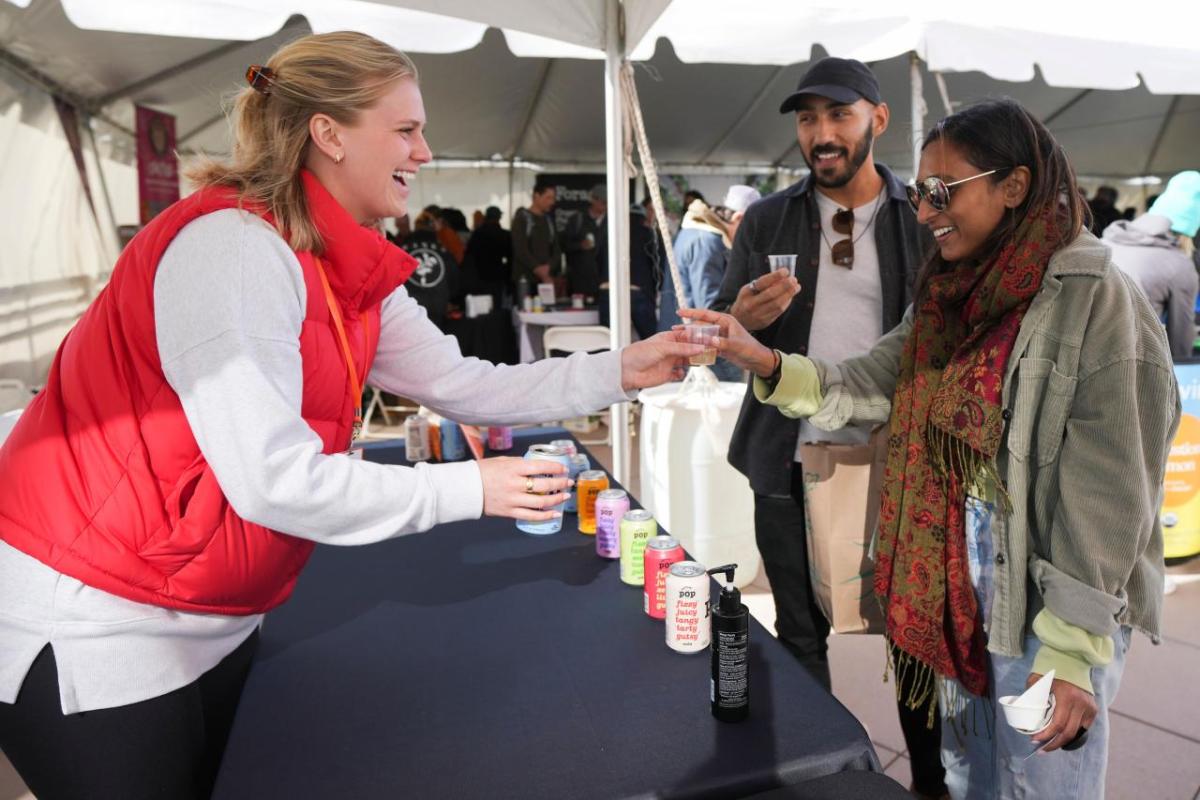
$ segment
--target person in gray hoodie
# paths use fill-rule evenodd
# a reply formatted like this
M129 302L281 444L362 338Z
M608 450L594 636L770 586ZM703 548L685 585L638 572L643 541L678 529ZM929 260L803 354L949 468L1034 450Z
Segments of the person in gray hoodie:
M1200 283L1196 267L1188 251L1192 246L1182 238L1193 239L1200 227L1200 172L1189 171L1177 174L1146 214L1133 221L1118 220L1104 229L1102 241L1112 249L1114 261L1121 270L1136 280L1158 315L1165 323L1172 357L1177 361L1191 357L1196 336L1195 309Z

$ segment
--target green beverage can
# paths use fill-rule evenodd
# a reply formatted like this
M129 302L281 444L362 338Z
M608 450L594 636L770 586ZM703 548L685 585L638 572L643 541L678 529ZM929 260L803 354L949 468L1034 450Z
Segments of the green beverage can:
M622 519L620 526L620 577L623 583L640 587L644 585L644 550L649 539L657 534L657 524L650 512L644 509L635 509L627 512Z

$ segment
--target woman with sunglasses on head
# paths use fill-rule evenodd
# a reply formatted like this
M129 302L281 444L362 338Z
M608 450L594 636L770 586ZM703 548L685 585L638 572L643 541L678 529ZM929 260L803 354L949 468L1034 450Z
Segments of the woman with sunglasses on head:
M1103 797L1109 728L1107 712L1119 685L1132 628L1159 637L1163 583L1162 538L1158 519L1167 454L1181 410L1164 331L1143 296L1113 263L1107 249L1084 228L1084 213L1070 162L1044 126L1012 100L974 105L942 120L924 139L918 179L909 192L919 220L933 232L939 249L919 278L916 299L902 323L864 356L833 365L764 348L728 316L698 310L683 315L722 325L721 353L754 372L756 397L828 430L850 424L890 426L877 545L875 590L885 610L887 639L901 652L892 668L919 677L906 699L914 706L941 699L944 762L952 797ZM1020 694L1052 668L1054 712L1047 727L1031 737L1007 725L997 698Z
M627 399L629 391L669 381L700 348L663 334L616 352L500 367L462 356L455 339L442 335L401 285L418 264L374 229L374 220L406 214L412 178L431 157L415 67L405 55L363 33L307 36L282 47L264 67L252 67L237 102L233 163L201 165L192 175L200 190L160 213L125 249L105 289L60 346L43 391L26 409L0 453L0 746L38 798L197 798L209 796L265 612L286 601L315 543L361 545L483 515L549 520L569 484L561 465L509 457L407 468L365 462L347 454L360 423L364 382L417 400L460 422L513 424L574 416Z

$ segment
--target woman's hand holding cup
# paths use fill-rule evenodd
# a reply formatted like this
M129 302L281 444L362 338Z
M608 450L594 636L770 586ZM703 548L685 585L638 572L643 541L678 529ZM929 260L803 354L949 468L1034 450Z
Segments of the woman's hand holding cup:
M679 309L678 314L687 321L693 323L716 325L721 333L709 343L717 349L720 355L741 368L746 369L763 378L769 377L776 368L775 352L757 340L731 315L704 309Z

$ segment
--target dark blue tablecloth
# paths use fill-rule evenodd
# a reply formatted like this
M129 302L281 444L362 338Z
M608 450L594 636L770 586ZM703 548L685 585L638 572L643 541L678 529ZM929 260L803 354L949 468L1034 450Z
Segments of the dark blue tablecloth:
M521 534L510 521L490 519L454 524L369 547L318 547L290 602L268 616L262 632L262 646L245 689L217 786L216 798L532 798L737 797L845 770L879 770L879 763L864 729L848 711L817 685L761 626L751 621L751 718L740 724L719 723L709 715L709 654L680 655L665 647L663 624L643 615L641 592L618 581L618 564L595 557L594 538L574 531L575 516L567 515L562 534L542 537ZM403 446L370 448L372 460L401 464ZM546 431L516 436L516 455L528 444L565 435Z

